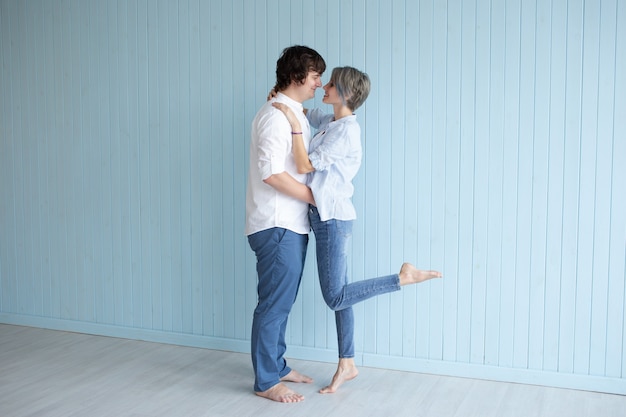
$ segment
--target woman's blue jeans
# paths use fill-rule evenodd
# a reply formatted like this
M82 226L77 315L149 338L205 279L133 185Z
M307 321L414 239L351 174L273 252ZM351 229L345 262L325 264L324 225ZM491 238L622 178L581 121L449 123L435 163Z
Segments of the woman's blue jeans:
M279 383L281 378L288 374L291 370L287 365L284 355L286 348L285 335L289 313L296 299L303 271L309 235L302 235L283 228L274 228L251 234L248 238L251 249L255 252L257 263L258 284L257 288L258 302L253 315L251 346L251 353L255 377L254 391L262 392Z
M400 282L398 274L391 275L348 283L347 270L348 248L352 233L352 221L344 221L333 219L326 221L321 221L317 208L311 206L309 210L309 219L316 238L316 251L319 280L324 299L327 304L335 313L339 353L339 358L354 358L354 317L352 306L357 303L378 295L400 290Z

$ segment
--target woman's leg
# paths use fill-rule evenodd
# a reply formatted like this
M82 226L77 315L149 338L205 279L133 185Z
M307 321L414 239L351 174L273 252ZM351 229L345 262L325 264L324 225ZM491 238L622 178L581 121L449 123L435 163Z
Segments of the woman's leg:
M365 300L375 296L400 290L401 286L418 283L434 278L441 277L441 273L437 271L425 270L419 270L409 263L404 263L399 273L349 283L347 275L347 263L349 244L352 234L352 221L342 221L333 219L326 221L321 221L316 208L311 208L309 212L310 222L316 237L316 250L318 262L318 273L324 298L328 306L335 311L343 310Z
M348 283L347 270L347 260L348 246L352 233L352 221L331 220L322 222L316 208L312 207L309 212L309 217L316 239L316 251L318 263L318 273L322 292L327 305L335 311L339 352L339 361L338 368L330 385L324 388L319 392L326 393L332 393L344 382L354 378L359 374L354 362L354 320L352 306L357 303L378 295L400 290L401 285L416 283L442 276L439 272L418 270L410 264L403 264L400 273L356 282Z
M332 294L340 292L347 284L347 248L351 234L352 222L320 222L316 210L312 210L311 219L312 226L316 236L316 251L318 262L318 273L324 298L329 306L335 310L335 316L339 354L339 361L337 369L329 385L321 389L319 393L333 393L345 382L355 378L359 373L354 361L354 315L352 307L340 309L333 308L334 300Z
M352 222L341 222L334 220L323 222L319 221L317 211L314 207L310 213L311 224L316 238L316 253L318 264L318 275L323 296L327 304L335 313L340 358L349 358L354 357L354 344L353 340L354 324L353 312L350 305L339 307L340 296L347 285L347 253L348 245L351 234Z
M311 208L309 216L316 240L316 252L318 263L318 273L323 296L328 306L336 312L352 306L357 303L378 295L400 290L400 276L396 274L348 283L347 268L348 247L352 234L352 221L342 221L333 219L321 222L316 208Z

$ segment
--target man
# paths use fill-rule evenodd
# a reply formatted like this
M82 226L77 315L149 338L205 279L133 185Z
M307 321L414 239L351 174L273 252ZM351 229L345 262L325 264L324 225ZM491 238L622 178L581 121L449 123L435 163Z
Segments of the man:
M276 64L276 97L262 106L252 123L249 176L246 199L246 233L251 248L257 257L258 292L258 303L254 313L252 329L251 350L255 379L254 390L257 395L279 402L299 402L305 398L285 385L283 381L311 383L311 379L288 367L284 355L286 348L285 335L288 316L297 295L304 265L310 227L307 214L309 204L315 204L310 190L305 184L306 174L298 174L292 151L292 133L302 133L306 148L311 138L309 123L303 113L302 102L314 98L315 90L321 86L321 76L325 69L325 63L322 57L314 50L305 46L293 46L284 49ZM292 132L288 121L282 112L272 106L272 101L278 101L289 106L300 120L303 132Z

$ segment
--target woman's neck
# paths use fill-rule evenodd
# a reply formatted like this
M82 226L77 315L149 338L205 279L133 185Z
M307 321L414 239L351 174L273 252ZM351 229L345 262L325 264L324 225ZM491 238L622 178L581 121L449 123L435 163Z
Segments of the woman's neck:
M348 107L342 104L338 104L334 106L334 120L338 120L344 117L350 116L354 113Z

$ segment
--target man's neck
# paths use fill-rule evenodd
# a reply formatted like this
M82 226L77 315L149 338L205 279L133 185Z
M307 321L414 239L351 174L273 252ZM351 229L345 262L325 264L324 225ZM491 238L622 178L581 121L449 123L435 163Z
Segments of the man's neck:
M293 87L293 85L289 85L285 90L280 91L280 92L288 97L293 100L298 102L302 104L304 101L301 96L301 95L300 91L296 88Z

